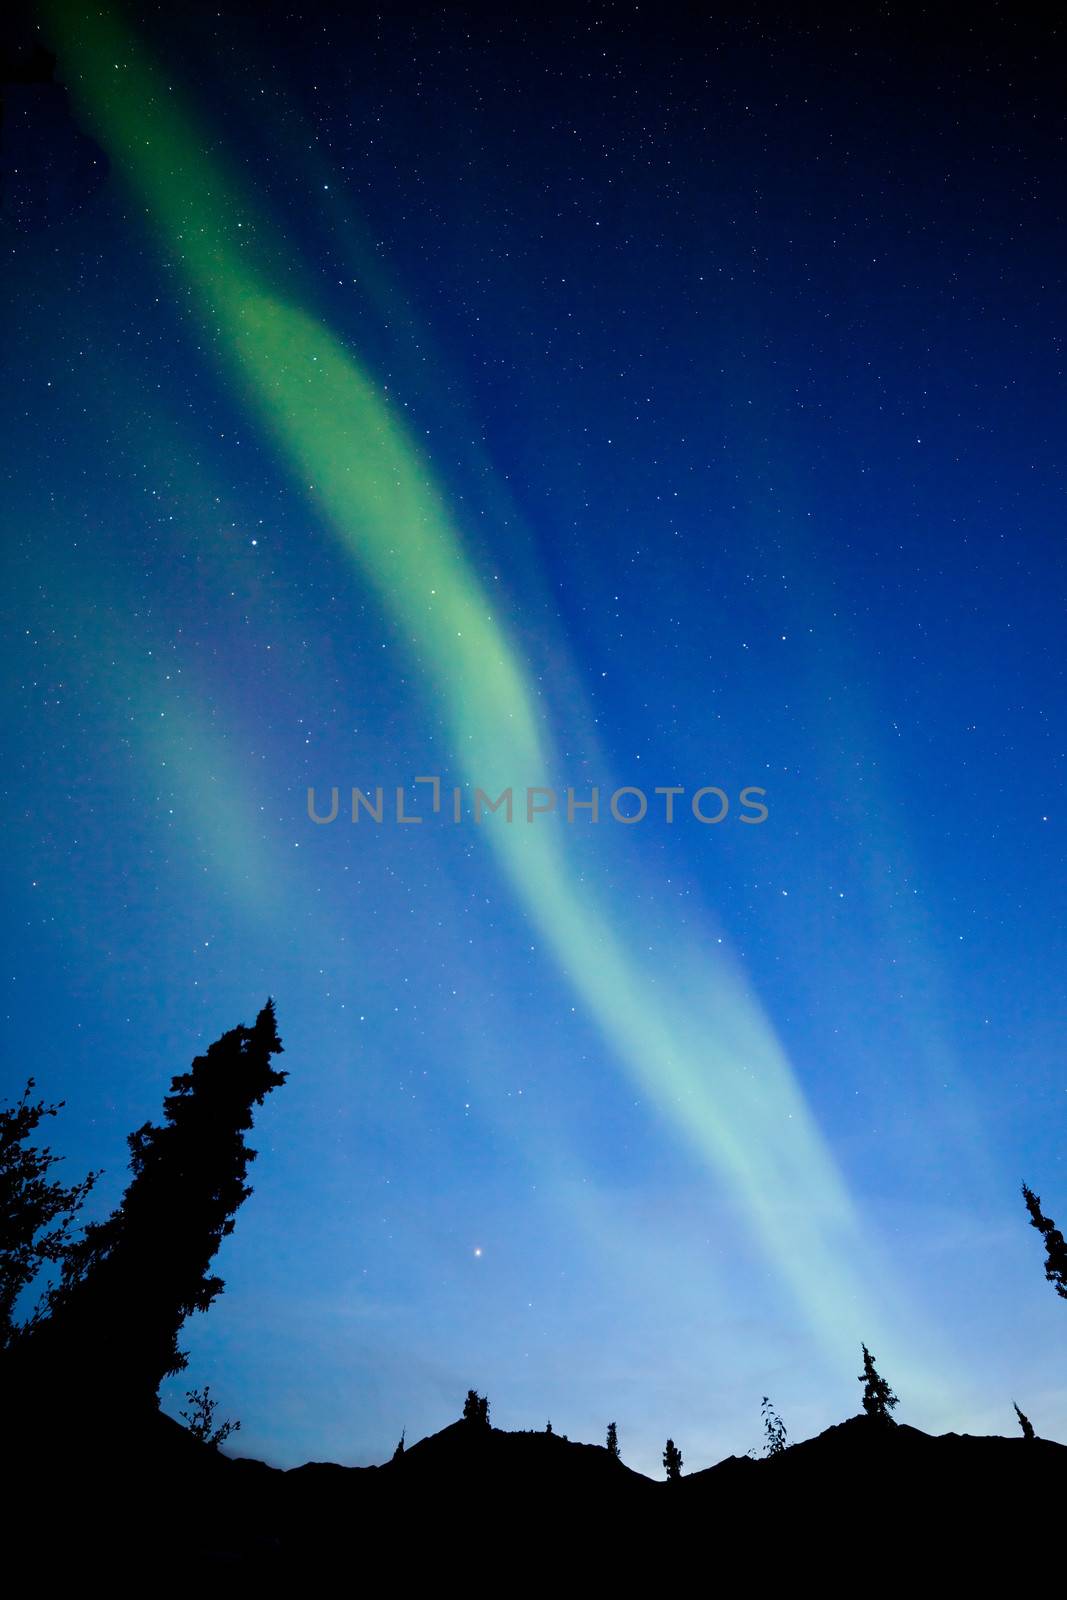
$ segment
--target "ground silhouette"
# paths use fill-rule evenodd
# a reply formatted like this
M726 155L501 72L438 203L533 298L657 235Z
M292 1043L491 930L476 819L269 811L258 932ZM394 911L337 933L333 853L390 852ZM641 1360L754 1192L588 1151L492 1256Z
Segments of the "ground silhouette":
M1058 1531L1067 1485L1067 1445L1019 1437L930 1436L905 1424L881 1425L863 1414L763 1459L737 1456L670 1482L643 1477L599 1445L576 1443L548 1431L509 1432L460 1420L370 1468L312 1462L287 1471L215 1450L157 1410L122 1440L53 1432L48 1441L23 1440L16 1493L8 1501L28 1548L59 1523L64 1540L51 1542L50 1570L72 1575L127 1562L144 1571L164 1560L170 1577L333 1583L397 1561L408 1580L436 1578L462 1565L468 1541L486 1572L494 1561L502 1582L519 1571L565 1584L589 1564L650 1571L669 1554L683 1563L708 1560L708 1540L714 1534L717 1573L761 1565L768 1537L803 1570L843 1576L873 1567L878 1575L945 1572L958 1581L1006 1568L1036 1573L1059 1564Z
M286 1471L218 1449L231 1425L216 1423L209 1389L190 1391L186 1428L159 1410L156 1383L183 1363L176 1341L185 1313L208 1305L222 1287L207 1267L244 1197L252 1107L285 1078L271 1064L281 1047L269 1001L252 1028L233 1029L172 1084L162 1129L147 1125L131 1138L133 1179L117 1212L86 1230L46 1323L34 1322L3 1351L1 1403L10 1479L1 1571L13 1578L24 1563L52 1583L126 1571L149 1587L244 1581L314 1593L381 1573L388 1581L572 1587L616 1574L631 1580L694 1570L703 1585L728 1580L763 1589L796 1577L880 1592L888 1582L964 1584L1004 1573L1014 1586L1062 1571L1067 1446L1040 1439L1016 1406L1022 1437L931 1436L892 1419L896 1399L864 1345L862 1414L790 1446L781 1419L764 1397L765 1458L736 1457L688 1474L673 1440L663 1453L668 1479L648 1479L621 1460L614 1423L604 1445L577 1443L551 1429L511 1433L491 1426L488 1399L471 1388L455 1423L367 1468L313 1462ZM1039 1216L1047 1245L1059 1247L1051 1222ZM16 1150L9 1165L17 1180L24 1169ZM37 1156L25 1170L35 1182Z

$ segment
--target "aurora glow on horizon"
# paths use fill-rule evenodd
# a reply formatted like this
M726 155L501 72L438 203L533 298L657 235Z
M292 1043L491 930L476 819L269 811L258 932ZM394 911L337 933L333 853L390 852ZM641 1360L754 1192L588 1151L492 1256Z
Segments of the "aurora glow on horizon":
M660 1413L699 1442L703 1424L682 1416L708 1317L715 1317L716 1411L706 1449L747 1448L719 1431L746 1358L799 1434L849 1389L860 1339L870 1344L923 1425L980 1427L1000 1363L1017 1370L995 1331L1001 1295L989 1297L980 1356L937 1241L959 1266L977 1195L1002 1232L995 1270L1013 1274L1028 1344L1020 1372L1041 1368L1056 1331L1003 1175L1024 1149L1032 1182L1049 1159L1042 1119L1006 1151L995 1126L995 1049L968 1062L942 993L968 1014L945 914L913 891L936 867L898 784L874 726L888 686L844 664L869 647L841 630L827 543L767 504L766 467L752 467L751 516L723 549L732 582L705 582L706 626L744 652L798 644L734 687L717 667L715 759L660 674L653 633L644 660L616 667L659 710L642 766L663 783L765 783L773 809L766 828L687 834L488 822L477 838L340 836L300 817L307 784L442 772L473 788L609 779L624 755L632 709L604 702L593 649L573 610L581 561L556 602L557 556L537 568L535 539L472 448L466 481L432 393L387 382L391 292L372 285L356 316L330 303L344 247L320 255L271 199L270 161L249 155L247 111L229 109L241 156L211 124L227 120L207 78L194 97L160 68L136 27L56 3L47 24L83 124L110 160L106 239L146 240L143 275L198 402L178 424L151 395L152 347L136 358L145 456L195 491L182 519L195 526L211 501L203 445L232 473L231 439L253 459L236 473L291 531L264 579L254 574L270 535L220 540L205 575L164 588L178 547L160 548L155 583L140 588L139 535L104 529L24 594L79 621L47 645L82 701L62 740L80 739L90 707L97 751L117 737L131 756L129 789L103 788L86 831L113 856L129 813L128 855L85 867L95 887L74 925L79 966L119 949L139 1033L104 1132L84 1076L33 1063L41 1086L66 1094L84 1148L111 1171L126 1108L155 1105L159 1080L203 1041L274 992L292 1081L265 1114L256 1189L223 1265L228 1294L185 1342L244 1418L249 1453L377 1459L376 1430L412 1394L391 1432L447 1421L452 1388L492 1387L497 1421L525 1427L578 1402L610 1323L608 1379L625 1390L634 1464L655 1459ZM688 611L688 574L667 557L662 582L635 593L661 629ZM850 1098L873 1093L859 1121L812 1056L842 1026ZM745 332L708 380L712 407L743 400ZM322 167L354 234L368 234L341 168ZM828 814L816 819L796 775L810 762ZM189 930L161 952L156 906ZM118 1024L104 981L92 1034ZM737 614L753 572L773 597ZM683 1341L665 1368L660 1307ZM808 914L787 933L769 922L799 899ZM264 525L239 487L227 492L244 524ZM739 463L753 450L743 411L734 425ZM863 938L870 968L836 975ZM576 1298L554 1282L557 1261L584 1286ZM850 765L864 773L857 798L836 785ZM414 904L438 935L410 939ZM62 816L41 814L49 838L64 838ZM99 464L91 422L77 448ZM249 1326L275 1355L251 1355ZM59 893L60 866L36 879ZM811 732L796 740L794 699ZM1067 1411L1043 1378L1043 1404ZM792 967L775 973L781 936ZM807 1003L825 1023L794 1021Z

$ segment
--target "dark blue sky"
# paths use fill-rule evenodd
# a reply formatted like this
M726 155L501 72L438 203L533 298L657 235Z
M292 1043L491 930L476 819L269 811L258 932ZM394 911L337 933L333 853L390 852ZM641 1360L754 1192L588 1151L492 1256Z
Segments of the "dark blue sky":
M759 1397L769 1391L795 1437L856 1408L859 1339L867 1339L918 1426L1008 1432L1015 1397L1046 1436L1067 1439L1062 1320L1018 1192L1022 1178L1066 1215L1063 871L1062 44L1031 15L979 7L963 25L897 8L857 21L802 9L699 20L687 10L580 7L565 18L398 6L385 16L191 5L178 20L128 13L111 54L59 3L39 21L58 58L53 83L5 86L1 241L12 328L4 382L7 628L5 1079L68 1101L54 1140L76 1169L106 1167L101 1205L122 1190L126 1132L158 1113L169 1076L273 993L290 1077L259 1117L255 1189L219 1262L227 1293L186 1331L190 1373L243 1420L242 1450L277 1460L369 1461L454 1417L468 1386L489 1391L495 1422L597 1439L615 1417L626 1459L651 1471L670 1432L694 1467L759 1442ZM655 802L640 825L345 822L350 786L404 785L433 772L447 784L596 786L686 789L674 826ZM703 784L729 792L730 816L705 828L684 807ZM307 786L343 791L336 824L308 821ZM744 827L736 798L746 784L766 789L767 822ZM8 77L25 76L30 20L8 50ZM396 471L374 477L380 438L396 440ZM349 504L344 486L365 476L378 499Z

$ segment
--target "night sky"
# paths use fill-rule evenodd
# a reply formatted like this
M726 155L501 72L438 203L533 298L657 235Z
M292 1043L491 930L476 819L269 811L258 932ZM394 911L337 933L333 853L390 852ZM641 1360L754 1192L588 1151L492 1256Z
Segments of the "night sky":
M5 524L4 1086L67 1101L49 1135L69 1180L103 1166L94 1215L122 1193L128 1131L158 1116L171 1074L274 995L289 1077L256 1118L254 1189L218 1259L226 1293L182 1334L190 1366L162 1391L171 1413L203 1382L241 1426L241 1454L370 1463L457 1417L469 1386L489 1394L493 1423L599 1442L614 1418L626 1461L654 1473L669 1433L692 1469L759 1445L762 1394L801 1438L857 1410L862 1340L901 1398L898 1418L932 1431L1013 1432L1016 1399L1044 1436L1067 1441L1066 1323L1018 1190L1025 1178L1062 1227L1067 1216L1064 1045L1064 45L1025 8L720 8L576 5L566 15L460 7L87 6L52 0L9 31L5 76L25 79L36 39L56 54L53 81L5 84L0 227L6 305L2 423ZM641 821L617 821L609 800L624 785L648 799ZM700 788L726 796L721 823L693 816ZM558 809L527 819L527 788L555 790ZM474 821L475 789L515 804ZM352 787L384 806L351 822Z

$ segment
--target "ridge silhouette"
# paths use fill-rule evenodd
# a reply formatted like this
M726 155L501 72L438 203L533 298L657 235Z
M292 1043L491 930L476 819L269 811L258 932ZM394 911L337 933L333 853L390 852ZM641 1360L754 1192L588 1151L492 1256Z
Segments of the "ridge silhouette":
M224 1286L208 1267L246 1197L253 1107L286 1078L271 1062L282 1049L270 1000L252 1026L231 1029L170 1084L162 1127L147 1123L130 1137L132 1177L118 1208L72 1240L62 1233L62 1277L45 1298L47 1313L10 1327L0 1366L8 1461L15 1469L6 1499L8 1577L17 1570L19 1552L46 1552L48 1576L75 1580L120 1568L191 1583L215 1576L297 1584L351 1582L388 1559L406 1575L440 1581L466 1541L501 1574L566 1586L615 1566L627 1576L656 1572L670 1559L708 1564L712 1540L716 1575L773 1573L766 1541L808 1552L814 1571L837 1569L866 1585L895 1573L912 1582L920 1548L922 1577L987 1578L1001 1565L1013 1574L1062 1571L1061 1515L1067 1483L1067 1447L1041 1438L1015 1404L1022 1437L931 1436L891 1417L898 1400L863 1345L863 1412L809 1440L788 1444L784 1424L765 1395L762 1409L766 1455L735 1457L686 1473L681 1448L670 1438L664 1451L665 1478L649 1479L622 1460L614 1421L603 1445L579 1443L547 1428L513 1433L491 1426L489 1400L471 1388L455 1423L410 1445L404 1432L390 1458L370 1468L313 1462L286 1471L217 1448L238 1424L216 1423L209 1387L189 1392L188 1428L158 1409L158 1381L185 1366L176 1339L189 1312L207 1309ZM20 1136L0 1143L0 1189L9 1195L0 1253L8 1309L27 1284L27 1261L56 1259L55 1221L64 1227L93 1184L35 1187L58 1158L24 1146L47 1109L24 1098L0 1123ZM1056 1268L1061 1237L1026 1192Z

